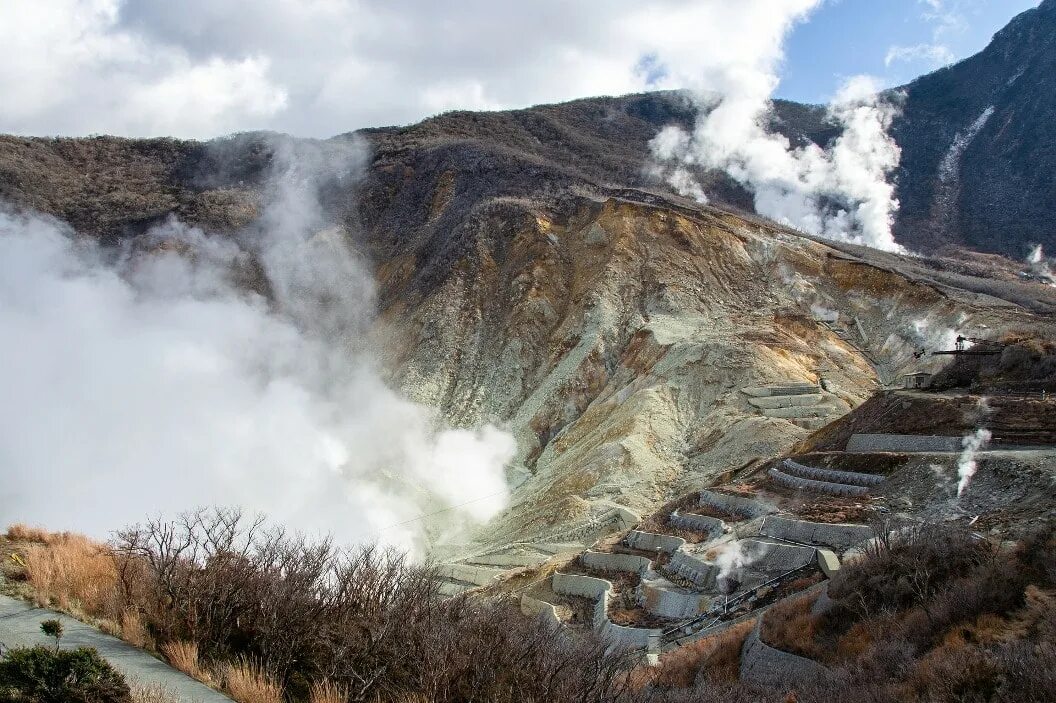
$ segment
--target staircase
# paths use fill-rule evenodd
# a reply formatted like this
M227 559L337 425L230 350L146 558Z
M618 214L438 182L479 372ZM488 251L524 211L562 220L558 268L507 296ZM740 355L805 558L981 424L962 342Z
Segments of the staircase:
M828 424L841 414L841 410L822 389L818 384L794 381L788 381L766 386L742 387L742 392L749 396L748 403L763 416L782 419L804 429L815 431Z

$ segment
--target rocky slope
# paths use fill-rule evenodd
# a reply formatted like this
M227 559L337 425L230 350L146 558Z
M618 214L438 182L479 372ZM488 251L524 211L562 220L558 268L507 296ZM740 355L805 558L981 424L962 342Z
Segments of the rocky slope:
M689 490L708 485L741 466L781 453L909 371L927 367L912 352L949 346L958 332L985 338L1020 329L1052 336L1056 288L1017 278L1018 266L997 256L901 257L805 237L749 215L750 195L716 174L703 174L718 207L701 207L652 183L645 169L648 141L664 124L691 122L694 108L679 94L599 98L505 113L449 113L410 127L379 129L314 144L322 152L347 139L362 139L371 152L361 181L323 184L324 205L376 267L379 307L376 339L392 383L461 426L497 421L516 433L520 451L509 477L515 489L512 507L482 533L478 544L446 546L462 554L516 541L539 544L591 539ZM166 140L0 138L0 199L64 219L83 234L112 242L136 237L170 215L216 231L238 231L258 215L261 181L280 137L250 134L204 144ZM1047 121L1019 106L1030 85L1047 85L1043 69L1053 47L1039 27L1052 19L1054 2L1049 0L1002 32L981 58L994 91L1007 71L1027 66L1006 91L966 102L949 96L966 87L952 78L976 70L971 62L913 83L898 134L907 154L900 182L906 206L899 236L906 244L939 247L962 241L1014 254L1040 231L1027 215L1016 230L1001 227L1005 205L974 213L987 186L973 160L993 161L1024 175L1045 157ZM994 232L984 243L964 229L934 225L934 156L975 118L979 101L996 104L992 118L964 148L958 204L941 222L972 222L972 231ZM794 140L824 142L833 136L820 109L778 102L774 123ZM987 128L1017 135L1023 118L1039 142L1016 136L1022 159L991 158ZM1008 184L1046 213L1056 208L1039 175L1034 189ZM930 141L919 136L941 123L945 131ZM1033 90L1039 111L1053 93Z

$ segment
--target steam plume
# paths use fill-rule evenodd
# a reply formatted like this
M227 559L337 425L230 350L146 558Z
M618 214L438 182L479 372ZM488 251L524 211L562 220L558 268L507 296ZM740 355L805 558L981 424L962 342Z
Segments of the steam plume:
M962 439L963 450L958 460L957 466L959 479L957 490L959 498L966 491L977 470L976 453L987 445L992 437L992 433L988 429L980 428L972 434L967 436Z
M1052 261L1046 257L1042 244L1038 244L1032 250L1026 259L1031 272L1034 276L1051 285L1056 286L1056 275L1052 270Z
M722 171L753 192L758 213L812 234L900 252L890 230L898 204L888 177L900 161L900 149L887 133L898 107L878 94L878 88L870 77L853 77L840 90L828 108L828 120L841 128L842 134L824 149L812 143L794 147L787 138L768 129L771 96L779 81L777 74L784 38L793 25L819 3L799 1L768 6L770 33L776 46L756 57L743 57L730 63L708 67L695 94L701 112L691 133L672 125L661 131L651 144L659 174L681 193L705 201L702 187L690 177L686 165Z
M343 541L378 540L420 550L428 538L421 521L388 528L426 512L450 509L429 538L495 515L508 498L503 469L515 451L511 436L491 426L476 430L446 429L430 411L397 396L381 379L368 341L376 294L368 267L348 246L349 233L325 220L317 195L321 183L354 179L362 157L356 144L275 142L274 167L258 224L235 239L213 235L172 220L149 233L143 245L112 252L80 238L58 221L0 211L0 326L9 336L0 349L0 384L7 390L0 414L0 514L6 520L21 520L100 534L156 512L167 514L205 504L240 504L304 530L332 532ZM259 285L244 285L257 274ZM268 289L266 297L249 289Z

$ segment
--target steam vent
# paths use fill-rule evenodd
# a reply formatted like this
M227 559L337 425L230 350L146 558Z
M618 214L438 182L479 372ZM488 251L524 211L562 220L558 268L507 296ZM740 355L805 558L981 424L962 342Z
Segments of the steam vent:
M0 7L0 462L0 703L749 703L1044 703L1056 700L1056 4L1056 0L939 0L862 3L815 0L624 0L520 3L193 0L178 6L152 0L7 0Z

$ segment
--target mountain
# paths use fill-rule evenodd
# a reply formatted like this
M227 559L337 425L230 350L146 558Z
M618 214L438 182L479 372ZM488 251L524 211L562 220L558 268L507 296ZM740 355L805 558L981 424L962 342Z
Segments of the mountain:
M371 152L360 181L323 183L324 206L373 262L378 288L377 338L390 382L460 427L499 422L516 435L520 452L510 475L514 503L471 545L447 545L459 554L519 541L537 545L585 539L636 519L671 498L783 452L910 370L928 368L913 352L944 347L958 332L987 338L1022 330L1055 335L1056 288L1020 278L1014 262L965 249L1022 257L1028 244L1053 241L1044 219L1056 212L1051 165L1053 23L1056 2L1048 0L1004 29L983 54L906 86L905 109L893 130L905 153L897 184L904 207L896 230L906 246L942 255L898 256L809 237L752 215L752 195L719 173L699 174L714 203L705 207L672 193L647 173L648 141L666 124L692 125L696 108L679 93L655 93L489 113L452 112L406 127L374 129L311 144L322 151L361 139ZM259 214L263 178L284 136L247 134L206 143L112 138L56 139L0 137L0 199L48 214L105 243L134 240L170 215L221 233L243 229ZM777 101L772 124L795 142L826 143L836 135L822 108ZM766 399L773 388L791 392L788 402Z
M906 95L903 112L891 131L902 149L902 163L897 175L897 194L902 206L895 228L896 239L913 248L967 247L979 251L998 252L1021 260L1036 243L1056 249L1056 230L1051 225L1056 206L1056 0L1046 0L1039 7L1022 13L996 35L988 47L973 57L919 79L901 89Z

